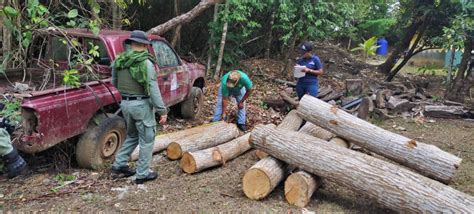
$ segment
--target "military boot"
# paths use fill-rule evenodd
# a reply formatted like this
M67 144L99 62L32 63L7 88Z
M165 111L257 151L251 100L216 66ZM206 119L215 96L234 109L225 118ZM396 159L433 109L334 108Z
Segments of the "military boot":
M15 148L14 147L13 151L3 156L2 158L7 169L7 174L8 178L13 178L21 174L26 168L26 163L24 159L20 156Z

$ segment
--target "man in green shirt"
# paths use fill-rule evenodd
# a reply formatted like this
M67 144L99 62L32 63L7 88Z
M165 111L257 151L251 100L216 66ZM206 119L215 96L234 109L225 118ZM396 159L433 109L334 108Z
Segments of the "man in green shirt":
M160 116L160 124L166 123L167 117L167 109L162 100L157 81L157 75L153 66L154 59L148 52L148 48L149 42L145 32L136 30L131 33L131 37L125 41L130 45L131 49L119 55L115 60L112 66L112 84L117 87L122 97L122 101L120 105L126 122L127 132L127 136L125 141L118 151L114 162L112 166L112 172L118 176L123 176L128 177L134 175L135 171L131 170L127 164L131 154L138 145L139 147L139 157L137 165L135 183L142 184L147 181L155 180L158 176L157 172L152 171L149 166L152 158L153 147L157 123L154 114L154 108Z
M214 113L213 121L226 120L227 118L227 114L226 112L229 100L231 96L235 98L238 104L237 123L238 128L243 131L246 131L246 115L245 102L251 93L253 85L250 79L247 74L240 70L233 70L224 75L221 79L221 83L218 94L215 112Z

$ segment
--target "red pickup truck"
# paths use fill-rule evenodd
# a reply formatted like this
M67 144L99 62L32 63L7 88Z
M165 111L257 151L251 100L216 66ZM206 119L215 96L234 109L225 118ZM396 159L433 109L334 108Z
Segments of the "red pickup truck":
M26 153L36 153L47 149L59 143L76 136L80 136L76 148L76 159L80 167L95 168L103 166L106 161L112 159L115 153L126 137L124 120L120 117L119 104L121 96L117 89L112 85L110 80L111 72L110 65L117 55L128 48L124 42L131 33L127 31L102 30L97 37L91 32L85 29L69 29L64 31L48 30L46 34L40 36L40 43L36 42L39 54L35 58L27 70L32 74L33 81L40 90L23 95L23 100L21 105L22 115L22 134L14 144L18 149ZM203 100L204 74L204 66L181 59L173 49L163 38L153 35L149 35L150 42L149 51L157 59L156 71L158 75L158 82L164 103L169 107L176 105L184 118L194 118L201 113L201 108ZM77 49L71 48L65 40L65 34L69 38L74 38L81 47L81 51L87 52L89 48L98 47L99 56L94 58L93 68L100 80L87 81L76 88L61 86L62 70L66 69L72 52L77 52ZM88 79L85 71L81 75L81 79ZM80 69L85 66L77 65Z

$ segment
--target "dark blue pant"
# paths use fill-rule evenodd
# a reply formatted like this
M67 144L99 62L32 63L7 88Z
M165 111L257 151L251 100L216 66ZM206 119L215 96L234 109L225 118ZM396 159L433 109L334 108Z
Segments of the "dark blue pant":
M318 93L318 84L316 83L302 83L298 82L296 86L296 90L299 100L306 94L308 94L314 97L316 97Z

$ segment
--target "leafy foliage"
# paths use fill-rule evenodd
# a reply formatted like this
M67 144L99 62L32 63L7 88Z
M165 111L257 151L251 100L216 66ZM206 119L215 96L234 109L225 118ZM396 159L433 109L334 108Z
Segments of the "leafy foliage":
M3 102L5 106L4 107L2 111L0 111L0 117L7 118L11 121L16 125L20 124L22 120L22 118L19 111L20 109L21 104L21 100L13 98L14 99L9 99L5 101L7 102Z
M367 60L368 57L371 56L375 55L375 52L378 47L381 47L376 45L377 39L375 36L368 39L369 40L364 40L364 42L359 44L359 46L351 50L352 51L360 51L364 54L363 55L364 60Z

